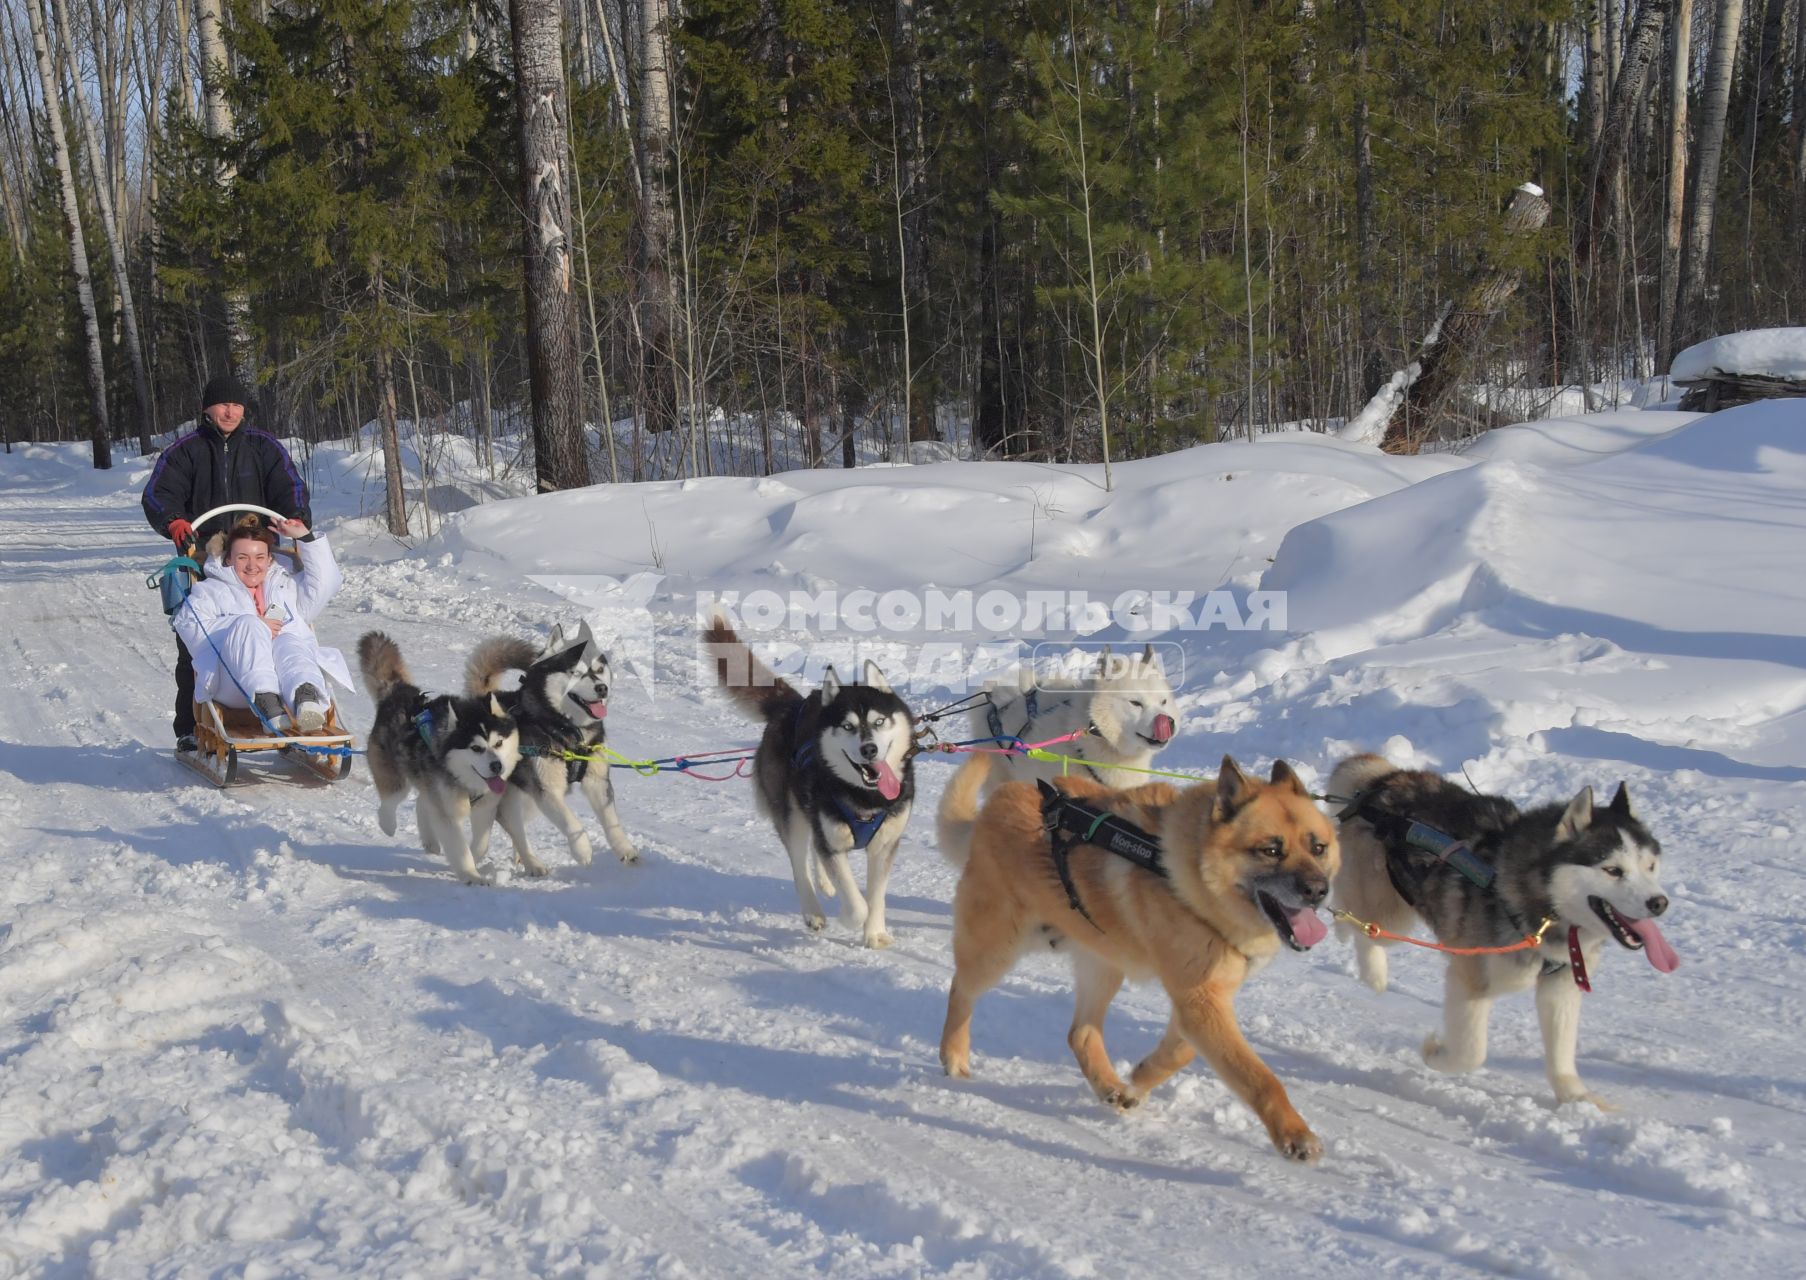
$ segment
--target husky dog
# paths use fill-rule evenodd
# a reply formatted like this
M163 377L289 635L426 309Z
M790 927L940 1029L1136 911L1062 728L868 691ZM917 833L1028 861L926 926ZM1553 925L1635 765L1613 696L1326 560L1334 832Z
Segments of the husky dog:
M593 856L589 837L565 796L572 785L580 786L621 863L634 864L639 857L617 813L608 763L601 760L566 760L559 754L598 755L604 742L609 686L609 662L584 622L572 637L556 626L543 649L515 637L499 636L482 642L471 655L466 666L465 691L468 696L495 695L520 729L523 754L510 779L561 830L577 863L588 866ZM499 690L500 676L509 669L523 672L517 690Z
M1334 886L1334 907L1396 932L1421 918L1444 945L1471 948L1508 945L1553 920L1541 947L1500 955L1451 955L1446 973L1443 1032L1430 1035L1422 1048L1426 1064L1446 1073L1474 1070L1486 1060L1489 1011L1494 998L1535 985L1547 1075L1560 1104L1584 1099L1609 1110L1580 1080L1576 1068L1578 1017L1585 973L1594 970L1607 940L1645 955L1658 972L1672 972L1680 961L1655 922L1670 904L1659 883L1661 847L1632 811L1627 789L1622 782L1608 807L1597 809L1590 786L1569 801L1521 812L1506 798L1472 794L1433 773L1402 770L1376 755L1356 755L1335 768L1329 793L1354 800L1341 814L1342 868ZM1337 927L1355 940L1360 976L1378 992L1387 987L1388 965L1382 942L1345 923ZM1490 869L1490 888L1460 869L1464 864L1483 879Z
M1304 1162L1318 1158L1322 1145L1290 1103L1285 1088L1243 1038L1232 1002L1241 982L1287 946L1302 952L1328 935L1315 910L1328 894L1338 857L1336 834L1287 763L1278 761L1267 783L1251 777L1225 755L1218 779L1180 790L1161 782L1118 791L1081 777L1059 779L1059 792L1140 826L1159 851L1153 863L1132 863L1080 837L1064 854L1065 885L1045 825L1046 802L1032 785L1007 783L979 809L976 787L949 786L941 802L940 827L963 835L954 851L963 867L953 907L954 969L939 1055L950 1077L970 1076L970 1025L976 999L1000 980L1045 930L1057 930L1069 940L1077 992L1068 1043L1098 1098L1118 1110L1128 1110L1201 1051L1227 1086L1256 1112L1281 1155ZM1158 979L1172 1002L1165 1037L1123 1083L1103 1042L1102 1022L1125 977Z
M1012 737L1031 743L1089 730L1089 734L1049 749L1087 763L1068 765L1021 756L975 753L965 767L985 773L990 788L1005 781L1051 780L1070 772L1118 789L1136 786L1148 780L1133 770L1146 768L1175 736L1174 693L1150 644L1138 655L1113 655L1107 645L1086 677L1041 677L1024 667L1016 684L994 683L985 688L989 700L970 713L971 737Z
M849 928L862 929L866 946L883 949L893 942L885 926L885 886L914 798L912 714L873 662L866 662L863 684L844 684L830 667L821 688L806 697L760 662L719 614L703 633L718 683L747 711L764 721L765 729L754 762L758 806L773 824L788 853L805 923L812 932L824 929L827 922L814 885L843 898L840 918ZM852 850L866 849L868 885L863 899L848 864Z
M499 817L512 840L517 857L530 875L545 874L527 844L518 798L507 781L520 759L520 730L495 697L460 698L449 695L429 695L415 685L396 644L382 632L368 632L359 641L358 652L363 679L378 707L368 742L368 763L380 799L379 822L385 834L396 834L396 809L412 788L418 792L417 813L424 850L443 853L466 884L489 883L477 868L476 859L486 848L491 824ZM469 819L472 837L466 839L463 823Z

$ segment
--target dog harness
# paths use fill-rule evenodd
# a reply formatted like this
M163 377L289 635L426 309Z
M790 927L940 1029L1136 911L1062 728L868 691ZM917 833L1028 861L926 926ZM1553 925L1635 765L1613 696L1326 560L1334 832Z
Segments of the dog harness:
M1039 716L1038 689L1032 688L1026 691L1023 701L1026 718L1020 731L1013 736L1005 732L1000 709L993 700L987 707L986 714L987 725L993 738L1002 741L1009 741L1013 737L1016 742L1024 741L1030 727Z
M1049 839L1050 854L1071 907L1102 933L1103 931L1084 906L1070 868L1071 853L1081 845L1094 845L1164 879L1171 879L1162 861L1159 842L1147 832L1119 815L1076 799L1039 779L1043 825Z
M876 833L891 814L891 805L885 804L869 815L862 816L854 806L838 794L830 794L827 798L854 835L853 850L863 851L868 848ZM792 764L799 769L809 768L818 764L820 759L816 743L811 740L800 740L793 751ZM799 702L793 718L792 732L795 736L802 722L806 701Z
M1366 822L1384 847L1388 879L1404 901L1416 910L1428 878L1441 868L1458 872L1483 891L1490 893L1497 878L1496 868L1473 849L1470 843L1410 817L1379 807L1370 789L1359 792L1337 816L1339 822L1356 817ZM1584 991L1590 991L1578 947L1577 931L1571 930L1569 947L1572 964L1544 957L1542 977L1572 967L1577 985ZM1523 929L1514 912L1505 911L1516 927Z

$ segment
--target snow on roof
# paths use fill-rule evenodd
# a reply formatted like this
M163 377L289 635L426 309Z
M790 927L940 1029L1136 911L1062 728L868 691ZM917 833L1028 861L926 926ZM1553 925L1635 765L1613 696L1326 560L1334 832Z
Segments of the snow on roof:
M1806 326L1752 330L1722 335L1691 346L1675 356L1670 372L1671 379L1678 382L1698 381L1719 374L1753 375L1806 380Z

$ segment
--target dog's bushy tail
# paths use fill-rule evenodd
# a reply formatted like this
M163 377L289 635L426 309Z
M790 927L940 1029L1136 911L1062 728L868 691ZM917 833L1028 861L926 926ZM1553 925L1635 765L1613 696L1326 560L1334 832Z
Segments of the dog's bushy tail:
M1344 801L1337 805L1339 809L1378 779L1398 771L1398 767L1379 755L1365 753L1349 757L1336 766L1329 781L1327 794L1334 797L1346 797Z
M954 867L963 867L969 858L971 841L980 805L983 788L991 773L995 757L989 752L973 753L945 788L937 814L937 834L940 853Z
M358 642L358 654L360 669L364 682L374 701L380 702L398 686L414 684L397 644L383 632L372 631L364 634Z
M760 718L768 720L801 700L802 695L759 660L738 636L724 616L717 612L710 619L701 636L714 672L716 684L725 689L743 709Z
M502 673L512 670L524 671L538 659L540 653L531 643L514 636L495 636L481 642L471 654L466 664L464 690L469 697L496 692Z

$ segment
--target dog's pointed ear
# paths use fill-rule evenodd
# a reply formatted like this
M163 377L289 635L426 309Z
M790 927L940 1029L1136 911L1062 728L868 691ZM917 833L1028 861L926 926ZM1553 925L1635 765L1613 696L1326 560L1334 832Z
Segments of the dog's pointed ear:
M1593 819L1594 803L1593 791L1590 785L1583 788L1568 805L1557 826L1555 837L1558 843L1574 839L1590 827Z
M587 618L581 622L577 635L570 640L571 647L582 647L587 654L592 652L601 657L601 648L592 631Z
M1218 777L1214 811L1215 821L1226 822L1252 798L1255 784L1244 772L1231 755L1225 754L1222 760Z
M489 700L489 713L498 717L506 717L506 712L496 695L492 693Z
M443 718L434 720L433 728L436 734L449 734L455 730L458 721L456 703L447 702L444 707Z
M1614 815L1622 819L1630 819L1635 817L1628 791L1627 782L1621 781L1612 799L1609 808Z
M1302 797L1309 798L1309 792L1288 762L1282 759L1275 761L1269 778L1272 784L1289 786L1293 792Z
M892 692L892 687L874 660L867 659L864 666L864 683L869 687L884 692Z
M825 671L821 688L822 700L824 704L831 701L838 696L840 689L840 680L831 664Z
M565 646L564 634L562 624L555 624L541 652L541 658L561 651Z

